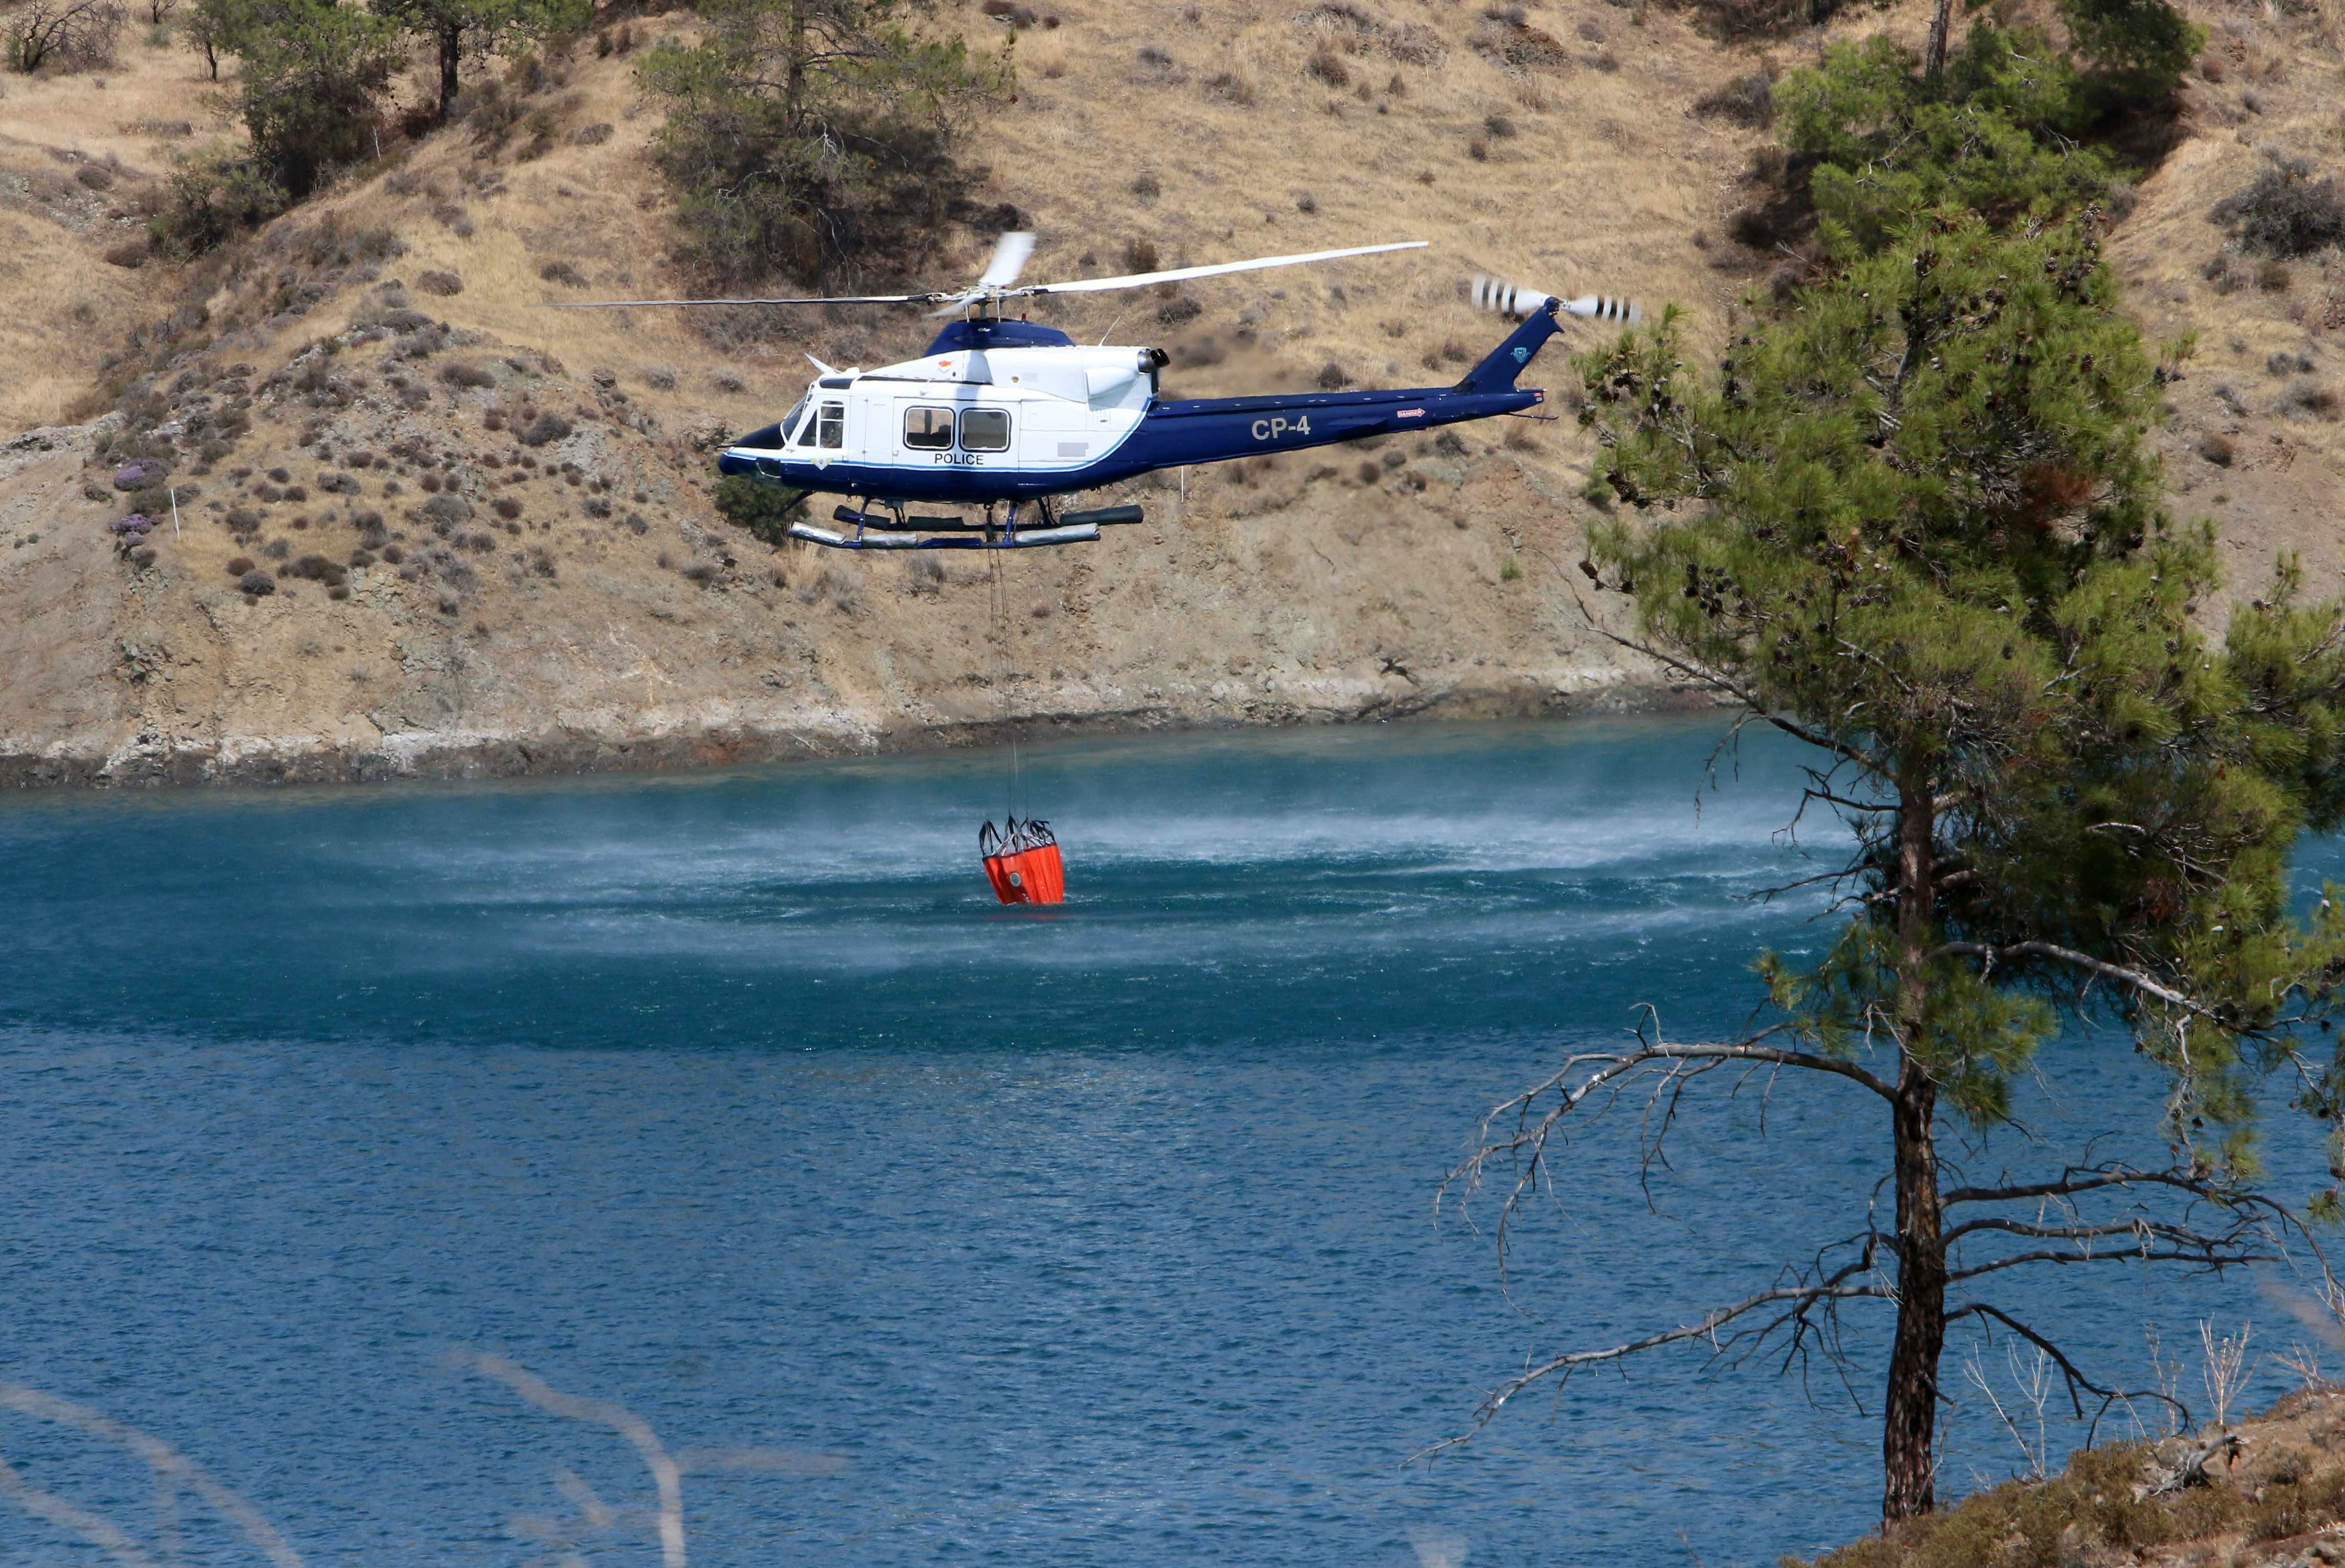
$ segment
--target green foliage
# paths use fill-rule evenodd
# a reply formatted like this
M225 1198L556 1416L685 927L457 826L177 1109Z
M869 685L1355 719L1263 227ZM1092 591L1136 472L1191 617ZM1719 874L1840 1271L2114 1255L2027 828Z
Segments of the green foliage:
M182 35L190 49L204 60L209 80L216 82L219 79L219 64L223 56L234 53L236 36L242 23L245 0L194 0L181 21Z
M2153 102L2166 99L2206 45L2207 33L2163 0L2061 0L2060 12L2069 29L2073 50L2093 65L2092 88L2101 107L2133 102Z
M2042 36L1980 23L1935 86L1924 82L1916 56L1886 36L1833 46L1820 66L1792 73L1774 89L1784 145L1815 163L1809 180L1828 248L1837 255L1875 251L1927 211L1945 206L1978 212L2001 224L2066 214L2106 194L2115 169L2105 153L2065 140L2080 128L2084 112L2078 76Z
M1736 339L1715 379L1686 371L1674 316L1582 363L1608 487L1660 521L1598 529L1592 554L1634 601L1649 642L1826 750L1856 795L1890 804L1856 814L1866 910L1813 971L1763 966L1774 999L1822 1049L1847 1052L1895 1021L1902 1049L1973 1123L2001 1118L2008 1085L2054 1028L2045 998L2075 1000L2096 963L2147 978L2099 992L2174 1080L2169 1133L2211 1168L2246 1179L2249 1078L2291 1044L2345 968L2345 917L2327 903L2302 926L2289 919L2288 858L2299 835L2345 819L2345 604L2307 604L2293 565L2212 644L2193 614L2218 582L2212 526L2172 521L2147 438L2168 370L2145 353L2086 225L2025 235L1970 217L1923 226L1802 295L1783 319ZM1930 887L1917 895L1898 824L1925 809ZM2334 1120L2339 1100L2335 1069L2300 1103Z
M1934 80L1924 76L1919 57L1883 35L1832 46L1818 66L1792 73L1773 89L1784 146L1812 167L1808 183L1828 251L1842 256L1876 251L1928 211L1946 207L1981 214L1998 225L2058 219L2107 196L2117 168L2107 152L2077 140L2106 121L2167 103L2177 81L2204 43L2204 34L2162 0L2063 0L2072 46L2066 52L2033 27L2005 28L1981 19Z
M460 87L460 66L466 58L522 49L557 35L582 31L592 16L592 0L372 0L375 13L433 46L440 71L439 117L447 119Z
M260 226L286 209L289 197L255 159L219 149L173 174L165 208L148 222L149 239L155 249L168 258L183 261Z
M267 177L294 199L306 198L335 167L354 164L371 154L375 144L381 96L405 59L396 30L378 16L327 0L243 0L232 24L233 49L243 60L234 103L248 129L255 159Z
M805 514L805 495L792 496L777 486L737 473L720 480L715 497L716 506L728 520L766 543L779 544L787 539L788 524Z
M814 283L846 283L869 270L908 273L934 249L941 225L962 211L980 174L956 162L955 136L966 116L1009 96L1013 79L1008 45L998 58L979 58L961 41L923 32L921 0L709 0L701 9L708 36L695 47L663 44L638 66L640 80L673 106L656 148L661 166L679 192L686 262L716 283L750 283L776 273Z

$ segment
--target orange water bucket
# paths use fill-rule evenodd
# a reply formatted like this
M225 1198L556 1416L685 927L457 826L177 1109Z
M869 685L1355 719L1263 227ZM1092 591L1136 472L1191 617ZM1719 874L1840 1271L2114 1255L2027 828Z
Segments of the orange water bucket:
M1064 874L1061 851L1047 824L1035 819L1024 822L1010 818L1007 833L997 833L990 820L980 832L983 867L1000 904L1007 905L1019 904L1058 905L1064 901Z

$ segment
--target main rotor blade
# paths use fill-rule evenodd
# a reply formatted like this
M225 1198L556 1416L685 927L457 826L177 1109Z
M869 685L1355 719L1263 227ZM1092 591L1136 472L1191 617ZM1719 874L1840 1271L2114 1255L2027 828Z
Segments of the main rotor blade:
M1015 283L1036 244L1036 236L1030 232L1010 231L1000 235L992 257L978 281L980 288L1007 288Z
M1426 247L1427 241L1408 241L1270 258L1131 275L1026 287L1007 290L1008 294L1035 296L1063 293L1125 289L1240 271L1274 268L1351 257Z
M543 301L550 309L605 309L701 306L808 306L930 303L947 297L937 292L890 296L782 298L741 298L659 299L586 301Z

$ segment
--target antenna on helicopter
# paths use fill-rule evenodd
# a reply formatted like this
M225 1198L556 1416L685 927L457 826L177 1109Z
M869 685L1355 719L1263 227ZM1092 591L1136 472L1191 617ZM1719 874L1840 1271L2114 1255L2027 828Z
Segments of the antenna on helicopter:
M1484 274L1474 278L1470 295L1476 307L1517 319L1526 318L1555 300L1559 312L1579 318L1616 322L1633 328L1642 320L1642 305L1632 299L1596 295L1564 300Z
M1426 241L1396 242L1095 278L1020 286L1017 281L1036 244L1032 233L1014 231L1002 234L986 268L975 283L957 290L878 296L575 301L547 301L552 308L589 309L707 306L795 306L906 304L936 307L929 313L937 318L974 307L982 314L998 315L1003 299L1137 288L1212 276L1279 268L1426 247Z

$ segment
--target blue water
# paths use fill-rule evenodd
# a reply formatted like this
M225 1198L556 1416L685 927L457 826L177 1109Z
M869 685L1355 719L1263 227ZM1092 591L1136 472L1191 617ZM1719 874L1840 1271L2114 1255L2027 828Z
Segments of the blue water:
M1524 1401L1469 1446L1426 1465L1409 1455L1469 1426L1478 1393L1532 1354L1623 1335L1761 1286L1778 1262L1857 1228L1884 1128L1857 1091L1800 1083L1694 1096L1648 1208L1625 1118L1575 1144L1501 1290L1489 1233L1434 1211L1434 1189L1487 1106L1653 1002L1674 1035L1731 1028L1750 1013L1750 955L1822 940L1815 899L1752 896L1811 865L1784 835L1799 760L1761 738L1718 764L1711 722L1629 721L1099 742L1026 753L1021 804L1054 817L1067 843L1071 902L1053 913L997 910L974 864L975 823L1005 804L1000 756L898 759L683 778L204 795L24 797L0 807L0 1380L71 1398L168 1441L251 1501L311 1564L653 1563L647 1472L614 1432L540 1412L461 1358L502 1354L568 1392L624 1403L675 1451L765 1450L756 1469L690 1468L682 1489L695 1563L1454 1563L1761 1564L1861 1533L1877 1507L1876 1436L1830 1373L1720 1372L1680 1352ZM2176 1355L2200 1317L2258 1323L2257 1354L2302 1337L2275 1290L2108 1269L2013 1283L2005 1293L2117 1375L2147 1378L2146 1321ZM0 1452L30 1482L201 1563L261 1561L191 1495L159 1525L144 1471L86 1433L0 1411ZM2023 1108L2044 1136L2149 1124L2157 1093L2122 1041L2077 1032L2051 1052ZM1961 1383L1957 1341L1944 1484L2000 1479L2019 1459ZM0 1500L0 1562L97 1563L98 1552ZM1855 1390L1872 1408L1883 1336L1860 1312ZM2009 1133L1957 1159L1978 1175L2038 1157ZM2281 1186L2311 1181L2309 1140L2277 1123Z

